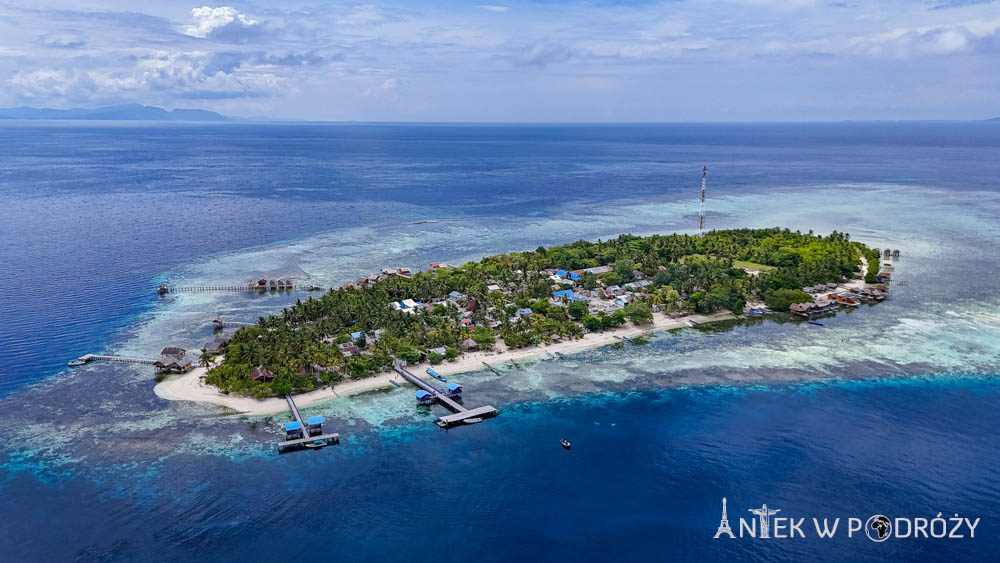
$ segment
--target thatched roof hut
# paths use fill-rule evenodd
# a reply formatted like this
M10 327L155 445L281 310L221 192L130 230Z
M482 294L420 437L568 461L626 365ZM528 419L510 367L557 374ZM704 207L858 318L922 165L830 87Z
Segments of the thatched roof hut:
M257 366L252 369L250 375L251 379L255 381L261 381L268 382L273 380L275 376L274 373L261 366Z
M466 338L461 344L461 349L464 351L475 351L479 350L479 345L476 341L471 338Z
M229 341L229 337L221 337L213 340L213 341L206 343L203 347L207 353L212 354L218 354L222 353L222 352Z
M188 371L194 366L194 361L189 357L185 355L186 351L184 349L175 347L166 347L161 352L161 358L152 365L161 373L183 373Z
M161 350L161 357L183 357L187 351L185 349L176 347L167 347Z

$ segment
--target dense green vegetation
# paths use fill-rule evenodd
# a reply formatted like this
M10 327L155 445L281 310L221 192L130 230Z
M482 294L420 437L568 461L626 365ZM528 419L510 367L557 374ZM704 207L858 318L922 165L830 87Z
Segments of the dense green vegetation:
M253 327L239 329L226 347L223 365L210 371L207 381L225 390L259 397L282 394L293 389L306 390L344 377L359 378L391 367L394 355L411 363L426 359L435 364L455 358L467 338L488 350L500 337L508 349L581 336L584 330L599 331L629 323L646 324L653 320L653 311L711 313L726 309L741 313L747 300L766 300L780 304L802 297L794 293L806 285L844 280L857 269L859 252L871 252L842 232L824 236L776 229L714 231L699 237L679 235L640 237L626 234L609 241L579 241L561 246L494 256L458 267L418 273L410 277L390 277L362 287L349 286L299 302ZM627 306L595 311L585 301L552 301L553 291L574 286L568 279L555 283L549 277L553 269L579 270L611 265L611 271L598 274L583 272L575 290L586 293L592 305L606 297L590 297L590 290L637 284L636 273L649 284L639 288L632 285ZM390 303L410 298L428 305L410 314L394 309ZM274 376L272 380L252 381L251 372L258 365ZM765 271L753 276L735 265L748 262ZM360 351L347 356L339 345L352 343ZM460 292L462 297L445 302L452 291ZM503 291L488 291L490 284L498 284ZM445 346L446 354L427 350ZM357 331L370 335L353 338Z
M878 251L859 245L859 250L865 257L867 261L867 272L865 272L865 279L866 283L876 283L876 275L878 274L881 257Z
M813 300L812 296L802 290L796 289L776 289L778 290L769 291L766 296L765 303L770 309L778 311L788 311L790 306L795 303L805 303Z

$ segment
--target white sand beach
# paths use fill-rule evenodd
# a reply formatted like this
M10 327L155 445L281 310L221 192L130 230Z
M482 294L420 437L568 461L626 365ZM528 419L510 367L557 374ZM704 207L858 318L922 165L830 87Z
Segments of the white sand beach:
M508 350L499 340L493 351L465 353L455 360L437 365L432 368L443 376L484 369L483 362L501 366L504 362L540 357L547 352L567 354L608 345L621 341L621 337L632 337L658 330L668 330L687 326L688 319L700 324L734 317L727 312L710 315L692 315L675 318L659 313L653 313L653 323L639 326L629 324L616 329L597 333L590 333L579 339L518 349ZM271 398L260 400L233 394L225 394L213 386L205 383L207 368L199 367L185 374L169 377L155 386L154 391L159 397L169 400L204 402L221 406L249 415L263 415L279 413L288 410L286 401L282 398ZM358 380L345 380L337 383L333 386L295 395L295 402L300 407L308 407L337 397L390 386L390 379L405 385L410 384L393 372L383 372ZM410 366L413 372L422 375L425 367L431 367L429 363Z
M689 315L675 318L662 313L653 313L653 323L639 326L630 324L608 331L586 334L580 339L510 350L505 347L502 341L498 341L492 351L465 353L455 360L437 365L432 369L445 376L484 369L483 362L499 366L506 362L543 356L546 352L567 354L604 346L620 341L622 337L631 337L659 330L668 330L688 326L687 320L702 323L734 318L728 311L711 315ZM154 391L162 399L210 403L251 415L263 415L279 413L288 409L286 401L282 398L255 399L243 396L223 393L215 387L204 383L207 368L199 367L186 374L170 377L155 386ZM383 372L362 379L341 381L332 386L293 396L299 407L308 407L337 397L391 386L391 379L403 385L411 385L393 372ZM840 290L867 286L863 280L855 278L840 285ZM411 366L412 372L422 375L429 362ZM861 256L860 271L867 272L867 260ZM763 306L763 303L751 303L747 306Z

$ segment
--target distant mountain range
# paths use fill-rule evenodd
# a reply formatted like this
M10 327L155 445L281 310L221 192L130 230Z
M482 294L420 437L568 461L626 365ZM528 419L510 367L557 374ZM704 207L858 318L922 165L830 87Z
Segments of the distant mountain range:
M53 120L144 120L167 121L222 121L230 119L218 113L199 109L175 109L168 111L159 107L136 104L126 104L88 109L79 108L69 109L35 108L29 107L5 108L0 109L0 119Z

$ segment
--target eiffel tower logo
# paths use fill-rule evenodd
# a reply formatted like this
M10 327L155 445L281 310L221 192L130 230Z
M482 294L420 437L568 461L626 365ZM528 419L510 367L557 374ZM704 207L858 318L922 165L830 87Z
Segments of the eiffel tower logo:
M730 538L735 539L735 535L731 529L728 521L726 504L727 502L725 497L722 498L722 515L720 524L714 538L715 539L719 538L721 534L727 534Z

